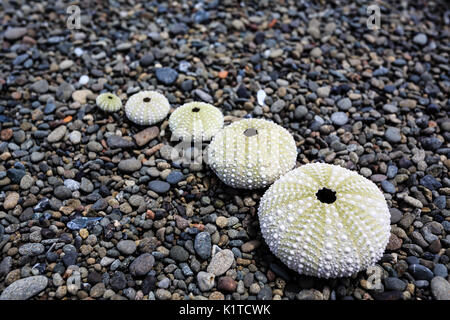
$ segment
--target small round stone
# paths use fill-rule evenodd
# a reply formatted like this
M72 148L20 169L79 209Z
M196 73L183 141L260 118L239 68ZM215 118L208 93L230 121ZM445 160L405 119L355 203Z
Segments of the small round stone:
M122 102L119 97L111 93L104 93L99 95L96 99L96 103L98 107L102 110L106 112L114 112L119 111L122 107Z
M118 250L122 253L126 255L130 255L134 253L136 250L136 244L134 241L130 240L121 240L117 245Z
M151 125L159 122L163 120L168 114L170 110L170 106L169 102L165 96L155 91L142 91L138 93L131 96L128 100L125 106L125 112L128 119L137 124L142 125Z
M294 139L288 131L282 127L270 121L259 119L246 119L235 122L224 128L215 135L208 149L208 162L210 166L220 179L226 184L235 188L253 189L262 188L268 186L280 176L294 167L296 163L297 153L296 145Z
M173 135L176 139L180 139L184 141L192 141L197 142L206 141L210 141L215 134L223 127L223 121L224 123L222 112L217 108L210 104L202 102L191 102L183 105L175 110L171 115L169 119L169 125Z
M374 264L381 258L390 236L390 215L384 196L374 183L355 172L338 166L320 163L315 163L302 166L284 175L269 188L261 200L258 212L262 234L271 251L290 268L302 274L325 278L347 277Z

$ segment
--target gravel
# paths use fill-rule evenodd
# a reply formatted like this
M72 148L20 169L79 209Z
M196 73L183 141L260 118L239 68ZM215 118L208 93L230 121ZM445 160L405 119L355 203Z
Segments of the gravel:
M375 33L365 32L365 6L356 10L352 1L341 1L338 7L328 1L287 3L265 2L242 6L220 1L208 1L202 6L182 0L177 11L162 2L144 13L148 24L139 19L143 9L126 1L111 5L78 3L85 16L95 11L101 19L82 19L82 28L68 33L65 19L54 19L54 12L62 12L60 6L44 0L39 6L24 5L21 1L11 2L5 10L0 78L0 297L17 294L20 299L64 300L168 299L181 300L205 299L242 300L266 299L283 300L307 299L322 300L425 300L448 299L450 258L450 178L450 128L448 94L448 18L440 3L402 7L392 0L383 4L381 30ZM296 166L316 161L342 166L364 175L381 189L391 212L391 233L385 254L376 264L383 275L381 289L370 289L370 274L364 271L345 279L318 279L301 275L282 264L269 250L261 234L256 212L265 190L238 190L225 186L210 169L203 157L198 165L171 158L178 141L172 141L168 118L151 126L139 126L128 120L123 109L112 113L100 112L95 101L98 95L109 91L119 96L125 106L130 96L142 90L156 90L166 96L173 110L189 101L204 101L218 107L224 115L225 125L243 118L264 118L279 124L293 135L298 152Z

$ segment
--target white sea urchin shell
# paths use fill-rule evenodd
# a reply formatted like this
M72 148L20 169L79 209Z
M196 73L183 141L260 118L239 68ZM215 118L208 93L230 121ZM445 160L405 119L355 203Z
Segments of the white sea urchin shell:
M97 106L102 110L106 112L114 112L119 111L122 107L122 103L119 97L111 93L104 93L97 96L96 101Z
M168 114L170 110L170 104L165 96L155 91L142 91L138 93L133 95L132 95L126 103L125 108L126 116L132 121L137 124L142 125L151 125L159 122L163 120Z
M381 258L390 236L390 214L384 196L374 183L355 172L338 166L320 163L315 163L302 166L287 173L274 183L266 192L261 200L258 212L262 234L271 251L290 268L302 274L324 278L347 277L374 264Z
M291 135L287 130L273 122L261 119L245 119L233 123L218 132L214 137L208 148L208 162L210 166L220 179L226 184L236 188L253 189L262 188L268 186L281 175L287 172L295 166L296 162L297 152L295 142Z
M224 120L221 111L217 108L210 104L201 102L191 102L183 105L175 110L171 115L169 119L169 125L173 135L178 139L188 140L196 142L207 141L211 140L214 135L223 127Z

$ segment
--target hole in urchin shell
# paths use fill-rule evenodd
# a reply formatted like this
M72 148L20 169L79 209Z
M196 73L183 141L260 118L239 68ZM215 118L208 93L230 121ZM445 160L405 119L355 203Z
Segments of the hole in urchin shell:
M336 197L336 192L330 189L326 188L321 188L316 194L317 199L323 203L325 203L330 204L335 202L337 198Z
M245 136L250 137L254 136L258 134L258 131L254 128L249 128L245 130L244 133Z
M143 101L146 103L147 103L151 101L151 98L149 97L145 97L144 99L143 97Z
M113 97L112 96L108 96L108 99L113 99Z
M195 112L199 112L200 110L200 108L196 107L195 107L190 111Z

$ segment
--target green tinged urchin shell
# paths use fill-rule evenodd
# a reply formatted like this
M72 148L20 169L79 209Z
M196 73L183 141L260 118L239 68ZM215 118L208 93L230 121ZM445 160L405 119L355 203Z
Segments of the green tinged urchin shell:
M208 148L208 154L207 161L211 168L224 183L235 188L253 189L262 188L268 186L280 176L293 168L296 164L297 152L295 142L292 136L287 130L273 122L261 119L245 119L233 123L218 132L212 140Z
M169 125L174 137L186 141L190 140L195 142L210 141L215 134L223 127L224 120L221 111L217 108L210 104L201 102L191 102L183 105L175 110L171 115L169 119Z
M271 251L290 268L302 274L326 278L347 277L374 264L381 258L390 237L390 214L384 196L374 183L355 172L338 166L320 163L315 163L302 166L287 173L274 183L266 192L261 200L258 212L262 234Z
M170 106L169 102L165 96L155 91L142 91L131 96L128 100L125 106L125 111L127 118L137 124L142 125L151 125L159 122L163 120L168 114L170 110Z
M119 111L122 107L122 103L119 97L111 93L104 93L97 96L96 101L97 106L102 110L106 112L114 112Z

